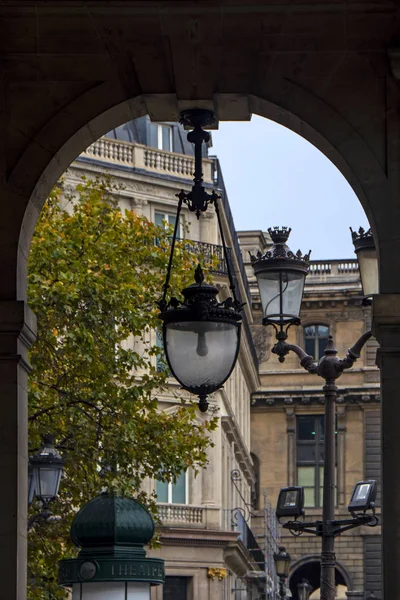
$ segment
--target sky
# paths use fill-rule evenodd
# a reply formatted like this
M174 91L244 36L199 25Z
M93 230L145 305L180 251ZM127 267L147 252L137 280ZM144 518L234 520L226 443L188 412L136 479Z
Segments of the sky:
M304 139L281 125L254 115L250 122L219 122L219 129L212 132L213 146L209 153L217 155L220 161L231 208L237 230L257 229L265 231L271 226L288 226L292 228L288 246L295 252L300 248L304 253L312 249L311 260L355 258L354 249L349 228L369 227L367 219L359 200L341 173L320 151Z

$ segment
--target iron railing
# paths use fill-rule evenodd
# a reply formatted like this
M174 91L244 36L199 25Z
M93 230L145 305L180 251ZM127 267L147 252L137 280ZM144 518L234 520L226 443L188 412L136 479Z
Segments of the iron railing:
M241 512L238 512L237 517L237 526L239 533L239 538L250 553L253 557L254 561L262 571L265 569L265 556L254 536L254 535Z
M213 244L196 241L189 241L184 244L185 249L199 256L202 262L202 266L209 269L211 273L223 275L228 275L227 262L228 260L232 261L231 252L231 248L226 247L227 255L224 255L224 249L222 245ZM186 241L178 238L177 238L181 243Z

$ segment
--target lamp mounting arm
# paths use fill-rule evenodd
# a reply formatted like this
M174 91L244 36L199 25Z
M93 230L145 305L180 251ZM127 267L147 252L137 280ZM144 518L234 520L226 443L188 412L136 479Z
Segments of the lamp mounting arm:
M345 531L364 525L375 527L378 523L378 517L374 514L354 514L353 519L346 519L327 521L315 521L311 522L297 521L290 521L281 525L283 528L288 529L291 534L295 536L299 536L303 533L308 533L322 537L335 537L341 534Z
M198 109L190 109L181 112L181 116L180 123L188 127L192 127L187 136L188 141L194 145L195 165L193 184L191 191L186 193L183 189L177 196L188 206L190 211L195 213L198 220L201 213L206 211L209 204L211 204L220 196L214 191L210 194L203 188L202 155L202 145L210 140L210 134L202 128L215 122L215 118L212 112L208 110Z
M345 358L339 361L338 368L341 372L346 369L351 368L356 360L360 357L361 351L363 347L372 336L372 332L370 331L365 332L349 350Z
M284 362L284 358L289 352L293 352L297 355L300 360L300 364L304 369L313 374L316 374L318 369L318 364L314 361L313 357L307 354L300 346L292 344L288 344L284 339L288 336L285 334L277 334L278 341L272 349L272 352L278 355L280 362Z
M363 347L372 335L371 331L366 331L348 351L347 355L344 359L340 359L336 356L337 352L333 341L333 337L329 336L328 342L324 352L324 356L316 363L312 356L308 355L300 346L286 343L287 335L283 332L277 333L276 337L278 341L272 349L272 352L278 355L280 362L284 361L286 355L290 352L294 352L300 358L300 364L304 369L313 374L317 374L332 384L341 375L344 370L351 368L360 355Z

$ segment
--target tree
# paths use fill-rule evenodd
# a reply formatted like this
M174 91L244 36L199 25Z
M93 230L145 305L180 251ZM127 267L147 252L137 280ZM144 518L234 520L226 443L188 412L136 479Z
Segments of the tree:
M38 317L38 337L29 357L33 368L29 390L29 435L30 453L39 448L42 435L50 432L55 435L58 447L66 461L66 471L52 511L62 519L56 523L37 524L29 534L29 563L28 586L30 600L55 599L65 597L57 584L57 562L61 557L73 552L69 542L69 528L76 510L104 489L133 495L154 508L154 499L141 490L142 480L148 477L172 480L189 467L197 469L206 463L207 431L215 427L215 420L196 420L195 404L182 400L173 416L160 410L157 395L166 385L167 371L156 369L155 358L161 351L150 339L152 331L160 326L155 301L160 297L168 263L171 231L155 225L132 211L121 212L115 199L120 191L109 177L85 181L77 187L77 198L62 197L62 187L56 187L45 205L32 242L29 265L29 303ZM170 291L175 294L192 280L195 256L188 247L177 243Z

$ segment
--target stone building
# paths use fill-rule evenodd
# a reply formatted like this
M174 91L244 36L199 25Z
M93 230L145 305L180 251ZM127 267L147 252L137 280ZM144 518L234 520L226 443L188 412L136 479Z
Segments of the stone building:
M212 435L213 447L209 451L209 465L195 477L192 472L182 473L176 484L151 481L145 483L148 492L157 491L160 517L163 523L160 549L151 553L166 560L166 585L153 590L154 600L235 599L255 600L263 596L266 585L271 594L276 587L272 555L277 546L277 530L265 540L268 548L267 579L264 574L265 555L248 526L256 478L250 447L250 395L259 388L258 362L250 329L252 320L250 292L218 160L205 155L203 162L204 180L207 187L217 189L222 193L221 207L224 233L230 256L224 256L214 210L211 206L198 220L187 208L183 208L179 236L195 241L194 250L205 256L216 256L219 260L212 277L222 299L229 295L226 261L231 259L241 297L246 303L239 358L233 373L223 388L212 396L209 411L219 418L219 427ZM95 176L107 172L123 186L118 195L121 209L131 209L158 224L175 224L177 203L176 193L183 189L187 191L191 188L194 165L193 149L186 139L186 131L175 123L152 123L148 117L142 117L111 131L91 145L72 163L66 174L65 186L72 191L83 175ZM173 412L183 392L174 378L170 378L168 392L159 395L160 409ZM267 518L271 530L275 528L273 511L266 505L261 521ZM156 332L152 332L150 342L161 343ZM198 419L209 417L200 413Z
M305 489L306 520L321 519L322 513L324 414L323 380L302 370L296 355L290 352L282 365L271 351L275 338L272 328L261 326L262 312L257 285L248 256L248 251L255 253L259 249L264 252L271 243L268 235L260 231L247 231L238 232L250 282L254 321L253 330L259 361L260 388L251 394L251 449L257 458L259 487L265 487L270 498L277 499L280 488L290 485L302 485ZM370 479L380 480L380 396L379 373L375 363L377 342L372 338L351 370L344 372L338 381L339 395L336 412L336 446L337 452L336 475L336 518L349 518L347 507L353 487L358 480ZM298 344L316 359L321 357L329 335L333 336L338 354L343 357L359 336L371 327L371 307L363 305L357 261L353 258L347 260L311 261L310 272L307 276L301 312L302 325L289 330L289 343ZM381 598L380 527L371 528L363 526L345 533L336 539L338 597L367 597L367 592L373 592ZM306 533L296 539L283 529L282 542L288 550L292 559L289 587L293 596L297 598L296 586L305 577L315 591L311 598L319 598L319 556L321 548L321 539Z

